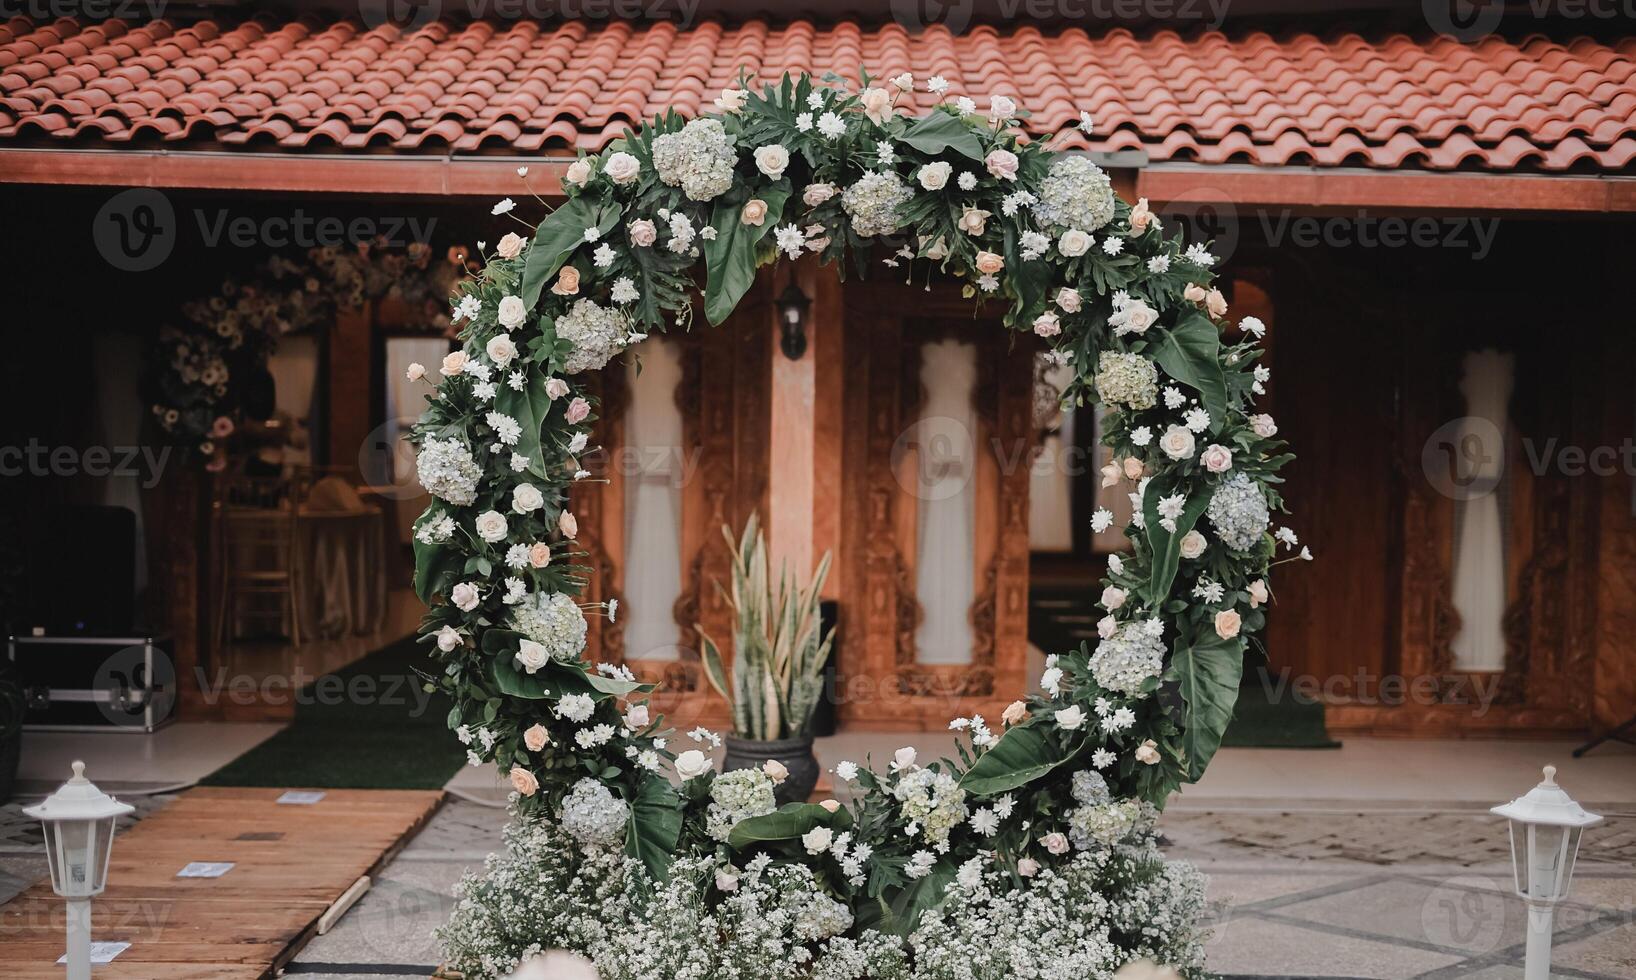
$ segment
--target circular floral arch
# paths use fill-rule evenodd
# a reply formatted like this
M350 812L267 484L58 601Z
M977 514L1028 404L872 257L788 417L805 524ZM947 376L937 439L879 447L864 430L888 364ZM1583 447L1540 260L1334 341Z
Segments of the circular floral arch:
M1294 533L1269 526L1285 452L1272 419L1251 407L1266 378L1254 317L1230 330L1207 248L1169 237L1143 201L1128 206L1093 162L1028 141L1014 128L1023 111L1000 94L982 112L935 77L925 84L943 103L918 118L896 107L916 83L904 74L879 85L788 77L759 91L725 90L714 114L688 121L671 112L566 170L566 200L527 236L507 233L454 303L463 347L437 368L436 392L416 430L420 479L435 499L416 527L416 589L431 608L421 629L443 667L434 682L456 701L449 720L476 764L492 760L510 776L524 824L544 822L580 848L617 848L653 885L685 876L710 897L738 891L741 874L793 867L846 912L844 930L906 936L947 892L992 874L1016 889L1143 834L1170 792L1203 773L1232 714L1247 641L1262 628L1278 540L1295 547ZM922 762L903 749L882 773L845 763L835 773L856 790L852 804L793 804L774 812L769 778L758 771L716 776L699 751L680 752L627 669L583 661L586 609L576 599L590 570L577 565L569 494L596 423L595 403L579 381L651 331L691 321L695 270L703 266L702 311L712 324L727 318L763 264L810 253L834 263L916 265L959 280L976 305L1003 304L1006 328L1037 333L1076 374L1063 399L1104 407L1103 440L1115 459L1108 476L1136 479L1128 554L1111 557L1097 644L1051 655L1037 694L1020 698L999 720L956 719L958 761ZM591 940L557 936L556 943L591 948Z

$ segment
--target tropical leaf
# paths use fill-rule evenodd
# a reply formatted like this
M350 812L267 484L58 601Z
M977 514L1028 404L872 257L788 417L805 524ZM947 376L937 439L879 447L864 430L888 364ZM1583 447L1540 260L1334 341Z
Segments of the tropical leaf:
M982 144L975 131L958 117L946 112L935 112L912 123L901 138L903 142L927 154L936 155L948 150L952 150L973 160L982 160L984 156Z
M1214 424L1219 425L1225 420L1227 411L1226 383L1219 360L1219 332L1214 323L1201 313L1191 312L1184 315L1178 323L1159 337L1152 357L1167 375L1196 389Z
M515 390L508 384L498 384L494 400L494 410L509 416L518 422L521 432L517 443L511 447L513 452L525 455L529 458L528 472L543 480L548 478L541 438L552 403L545 386L548 379L544 372L529 372L531 378L522 390Z
M1225 639L1211 635L1201 642L1191 644L1184 638L1176 639L1170 670L1179 682L1180 693L1187 706L1182 740L1190 782L1199 779L1220 745L1225 730L1232 718L1242 676L1243 658L1242 642L1239 638Z
M1010 727L995 745L980 757L967 771L960 781L960 786L969 793L978 796L994 796L1020 788L1046 775L1072 758L1074 753L1063 749L1045 735L1040 726Z
M618 203L608 202L598 206L590 196L573 197L550 214L539 224L525 260L520 296L529 309L533 309L546 285L579 247L585 243L584 230L595 225L603 235L612 231L621 216Z
M598 700L651 690L652 686L589 672L581 664L553 660L531 675L517 665L516 654L523 634L512 630L492 628L484 632L482 640L483 652L490 657L490 669L497 690L510 696L535 700L556 700L567 694L586 694Z
M889 906L889 913L883 916L880 923L881 931L905 937L914 931L925 912L941 903L956 875L956 868L946 860L936 864L930 873L905 885L892 899Z
M790 803L774 812L741 820L732 829L728 842L735 850L743 850L756 844L798 839L817 827L824 826L837 830L844 830L852 826L851 812L842 807L833 813L820 805L808 803Z
M745 225L741 219L742 210L749 197L748 193L731 194L717 201L712 218L715 238L704 242L705 263L707 271L705 295L705 315L711 324L720 324L730 315L754 281L756 272L756 248L761 239L777 226L791 189L787 180L756 190L755 196L767 204L767 213L761 225Z
M412 545L415 558L414 588L418 598L428 606L432 605L435 596L446 593L456 582L463 566L459 551L445 543L436 543L422 540L417 534ZM420 520L427 520L432 514L430 509Z
M1149 484L1143 503L1145 529L1152 555L1149 581L1145 589L1150 603L1159 603L1168 597L1179 566L1181 539L1192 530L1208 505L1211 494L1204 492L1195 492L1187 498L1181 515L1176 519L1174 532L1167 530L1163 525L1157 510L1159 500L1171 491L1154 482ZM1185 490L1189 485L1183 480L1180 485Z
M630 813L625 844L626 855L641 860L651 876L658 880L665 879L682 830L683 818L681 799L665 778L650 774L642 783L630 805Z

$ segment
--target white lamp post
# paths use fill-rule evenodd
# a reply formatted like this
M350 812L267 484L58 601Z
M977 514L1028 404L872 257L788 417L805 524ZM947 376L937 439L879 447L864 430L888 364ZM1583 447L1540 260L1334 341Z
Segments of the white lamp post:
M42 803L24 809L24 814L42 820L53 891L67 899L67 980L90 980L91 897L101 893L105 887L116 818L135 809L103 793L84 777L84 762L73 762L73 777Z
M1505 805L1493 807L1491 813L1508 818L1516 893L1528 903L1528 926L1524 980L1549 980L1554 906L1567 896L1583 829L1601 822L1603 817L1585 811L1555 783L1555 766L1543 768L1543 781L1527 794Z

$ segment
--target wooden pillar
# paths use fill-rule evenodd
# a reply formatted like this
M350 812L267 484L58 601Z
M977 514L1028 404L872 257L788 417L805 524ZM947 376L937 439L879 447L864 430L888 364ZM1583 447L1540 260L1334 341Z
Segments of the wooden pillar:
M359 457L372 427L373 410L371 395L377 384L372 337L373 303L367 301L357 310L340 312L328 333L327 356L327 454L319 461L331 466L343 467L356 479L362 479Z

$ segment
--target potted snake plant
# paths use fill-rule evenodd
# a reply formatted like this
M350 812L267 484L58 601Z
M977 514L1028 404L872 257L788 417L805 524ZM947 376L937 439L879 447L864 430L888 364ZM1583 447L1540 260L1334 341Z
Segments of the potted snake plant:
M769 572L766 544L754 514L736 543L730 528L722 528L732 556L732 582L725 594L734 613L733 654L730 676L718 646L699 625L703 664L708 681L732 708L734 730L727 738L727 751L722 770L761 768L770 760L781 764L788 774L775 790L779 804L807 800L820 774L810 729L813 714L824 692L824 669L833 645L833 630L823 632L819 599L832 559L826 551L806 588L782 564L775 584Z

